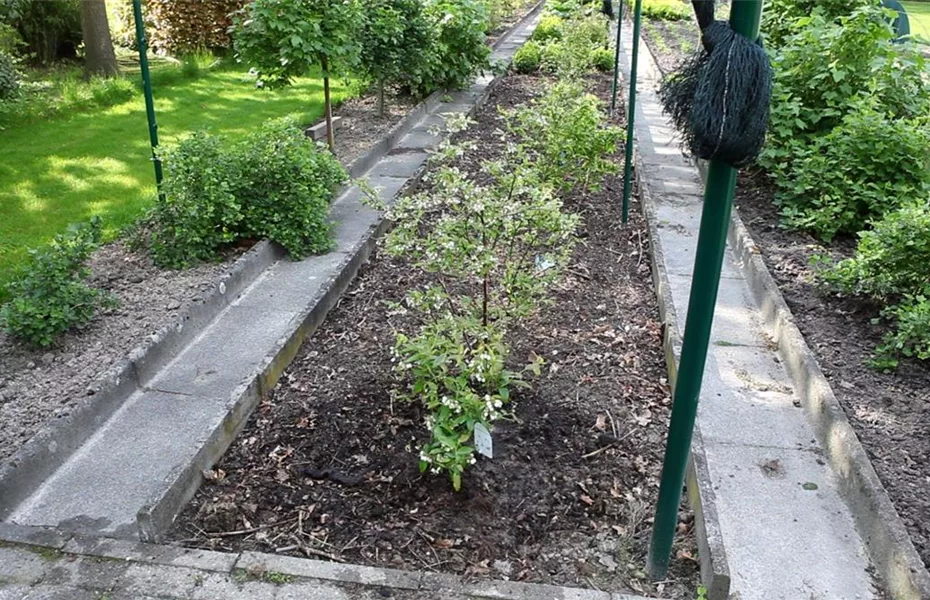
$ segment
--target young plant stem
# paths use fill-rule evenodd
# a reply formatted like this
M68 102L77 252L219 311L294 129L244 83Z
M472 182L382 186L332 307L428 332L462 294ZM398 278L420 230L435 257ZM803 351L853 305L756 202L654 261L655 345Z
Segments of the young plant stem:
M328 65L328 59L324 54L321 59L321 64L323 72L325 116L327 132L327 140L330 151L335 155L335 144L332 117L332 111Z

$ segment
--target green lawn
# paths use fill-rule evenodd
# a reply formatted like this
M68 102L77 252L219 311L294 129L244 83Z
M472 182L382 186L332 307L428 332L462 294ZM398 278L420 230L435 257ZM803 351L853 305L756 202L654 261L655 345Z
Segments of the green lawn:
M922 39L922 40L930 42L930 3L926 2L903 1L902 3L907 11L911 29L913 35Z
M71 223L86 220L96 214L103 216L110 237L137 217L151 201L155 190L144 104L141 92L129 101L111 107L38 122L14 126L0 132L0 287L26 255L26 248L44 243ZM303 78L290 87L273 91L258 90L243 69L223 66L192 80L179 79L154 90L161 145L172 143L188 132L204 129L218 134L241 136L269 118L293 114L308 122L323 114L322 79ZM349 86L334 81L334 102L350 95Z

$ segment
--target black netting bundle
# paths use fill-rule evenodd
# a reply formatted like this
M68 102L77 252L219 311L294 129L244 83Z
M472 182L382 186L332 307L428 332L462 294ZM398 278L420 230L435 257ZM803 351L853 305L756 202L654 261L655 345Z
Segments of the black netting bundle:
M615 17L613 7L612 0L602 0L601 12L605 15L611 20Z
M718 159L738 168L751 163L758 155L763 145L768 124L768 115L772 83L772 72L767 54L761 46L734 32L726 21L714 20L714 0L692 0L702 35L702 50L665 78L660 86L659 95L664 108L684 137L684 143L694 156L705 159Z

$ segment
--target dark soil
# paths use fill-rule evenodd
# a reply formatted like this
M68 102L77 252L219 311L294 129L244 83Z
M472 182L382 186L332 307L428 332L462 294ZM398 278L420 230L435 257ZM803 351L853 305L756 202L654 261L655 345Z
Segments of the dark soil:
M904 360L894 373L879 373L866 364L888 325L871 323L879 316L880 306L831 293L816 285L810 260L816 254L831 254L836 258L850 255L856 246L853 239L838 240L828 251L806 233L781 229L772 190L762 176L750 174L741 177L736 202L740 214L760 248L766 264L778 283L802 333L817 356L823 370L872 462L925 563L930 567L930 408L930 367L915 360Z
M334 111L334 116L342 117L341 127L335 130L336 155L344 165L348 165L374 143L379 140L406 115L408 111L418 103L417 99L407 96L386 95L385 114L380 117L377 110L377 94L373 90L359 97L346 100Z
M170 536L192 546L231 551L251 549L398 568L436 570L464 575L626 590L673 598L693 597L697 576L690 515L679 526L683 534L670 580L654 588L641 570L657 485L670 402L655 295L650 278L647 231L637 210L626 228L619 223L620 179L612 176L600 192L576 193L566 203L583 217L583 232L568 275L553 293L555 301L511 335L514 367L525 364L533 352L547 359L543 374L530 389L515 393L515 420L498 424L494 431L495 458L481 460L466 473L463 492L453 493L447 477L418 473L418 446L425 441L424 412L414 404L393 404L391 348L395 331L411 328L410 318L386 306L426 279L403 261L376 254L317 332L308 340L272 394L264 401L180 519ZM524 103L540 91L546 80L524 76L507 76L464 136L478 142L478 152L459 160L458 167L474 173L479 158L492 158L500 152L500 108ZM307 467L364 479L356 486L304 476ZM591 84L604 99L609 92L610 76L601 76Z

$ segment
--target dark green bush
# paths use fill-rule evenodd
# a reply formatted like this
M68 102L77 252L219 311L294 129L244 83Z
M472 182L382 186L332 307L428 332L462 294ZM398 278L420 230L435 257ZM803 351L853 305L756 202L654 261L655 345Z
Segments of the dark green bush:
M523 45L516 53L513 60L514 69L519 73L531 73L538 70L542 61L543 47L537 42L530 40Z
M930 210L925 201L907 205L876 222L873 229L861 232L855 255L838 263L835 267L822 274L825 279L847 293L867 296L881 302L893 302L896 298L909 294L916 294L926 289L930 281Z
M796 33L788 37L783 46L772 54L772 63L775 74L768 135L760 164L774 175L777 185L794 169L793 161L805 154L805 146L841 123L846 115L859 109L863 98L869 98L891 118L912 118L926 115L930 109L930 86L927 82L926 61L914 45L893 43L894 35L884 10L874 6L866 6L838 19L828 19L819 11L801 21Z
M864 6L877 6L881 0L767 0L763 14L762 30L765 37L765 43L768 48L778 48L782 46L787 38L797 32L799 28L805 26L803 19L816 13L829 22L835 22L838 18L849 15L855 10Z
M917 358L923 360L930 359L930 274L927 267L930 263L930 209L925 198L888 214L871 229L860 233L860 238L855 255L820 273L823 280L846 293L868 297L886 306L882 314L892 328L876 350L873 366L885 370L895 368L901 356Z
M18 95L20 88L20 74L17 68L17 64L12 57L0 51L0 101L8 100Z
M202 133L191 136L165 155L166 174L163 193L149 217L151 252L157 265L172 268L182 268L198 262L215 260L224 246L243 238L267 238L282 245L296 258L327 250L331 243L327 220L328 208L334 191L347 177L345 170L329 152L321 150L291 121L279 120L270 122L241 142L231 145L223 139Z
M7 333L29 344L40 347L50 346L58 336L72 328L87 325L101 305L114 301L105 292L88 286L85 281L90 273L84 263L101 242L101 220L97 216L88 224L73 226L65 233L57 236L46 247L31 251L31 260L8 286L7 291L10 300L0 310L0 322Z
M463 88L477 75L490 68L491 49L486 42L488 16L485 4L479 0L427 0L426 14L434 29L433 38L419 69L413 69L416 80L407 85L416 93L424 95L439 89L453 90Z
M242 162L227 149L223 140L205 133L197 133L184 140L163 156L166 174L162 190L151 216L154 227L151 238L151 248L153 259L157 265L169 268L185 268L197 262L215 260L221 247L236 240L241 233L242 205L236 193L241 177Z
M8 24L15 28L26 45L26 50L34 59L43 64L48 64L58 59L75 57L77 48L82 40L80 17L80 0L5 0L0 3L0 21Z
M598 47L591 52L590 63L596 69L603 72L612 72L614 65L614 51L608 48Z
M558 74L560 78L572 78L577 77L594 68L595 51L607 47L607 34L604 15L592 14L563 21L561 39L551 41L543 47L542 66L544 70ZM611 56L611 68L613 60Z
M930 197L930 128L923 120L893 119L870 107L865 107L857 112L849 114L839 126L801 150L793 163L793 169L780 180L782 189L777 197L788 225L813 231L823 240L829 241L838 233L853 234L865 228L869 222L903 205Z
M242 230L247 237L267 238L280 244L296 259L329 250L332 243L327 215L335 189L348 178L347 172L331 153L321 150L292 122L278 120L267 123L258 133L252 135L236 148L236 157L239 162L240 181L235 187L235 195L241 204L243 212Z

